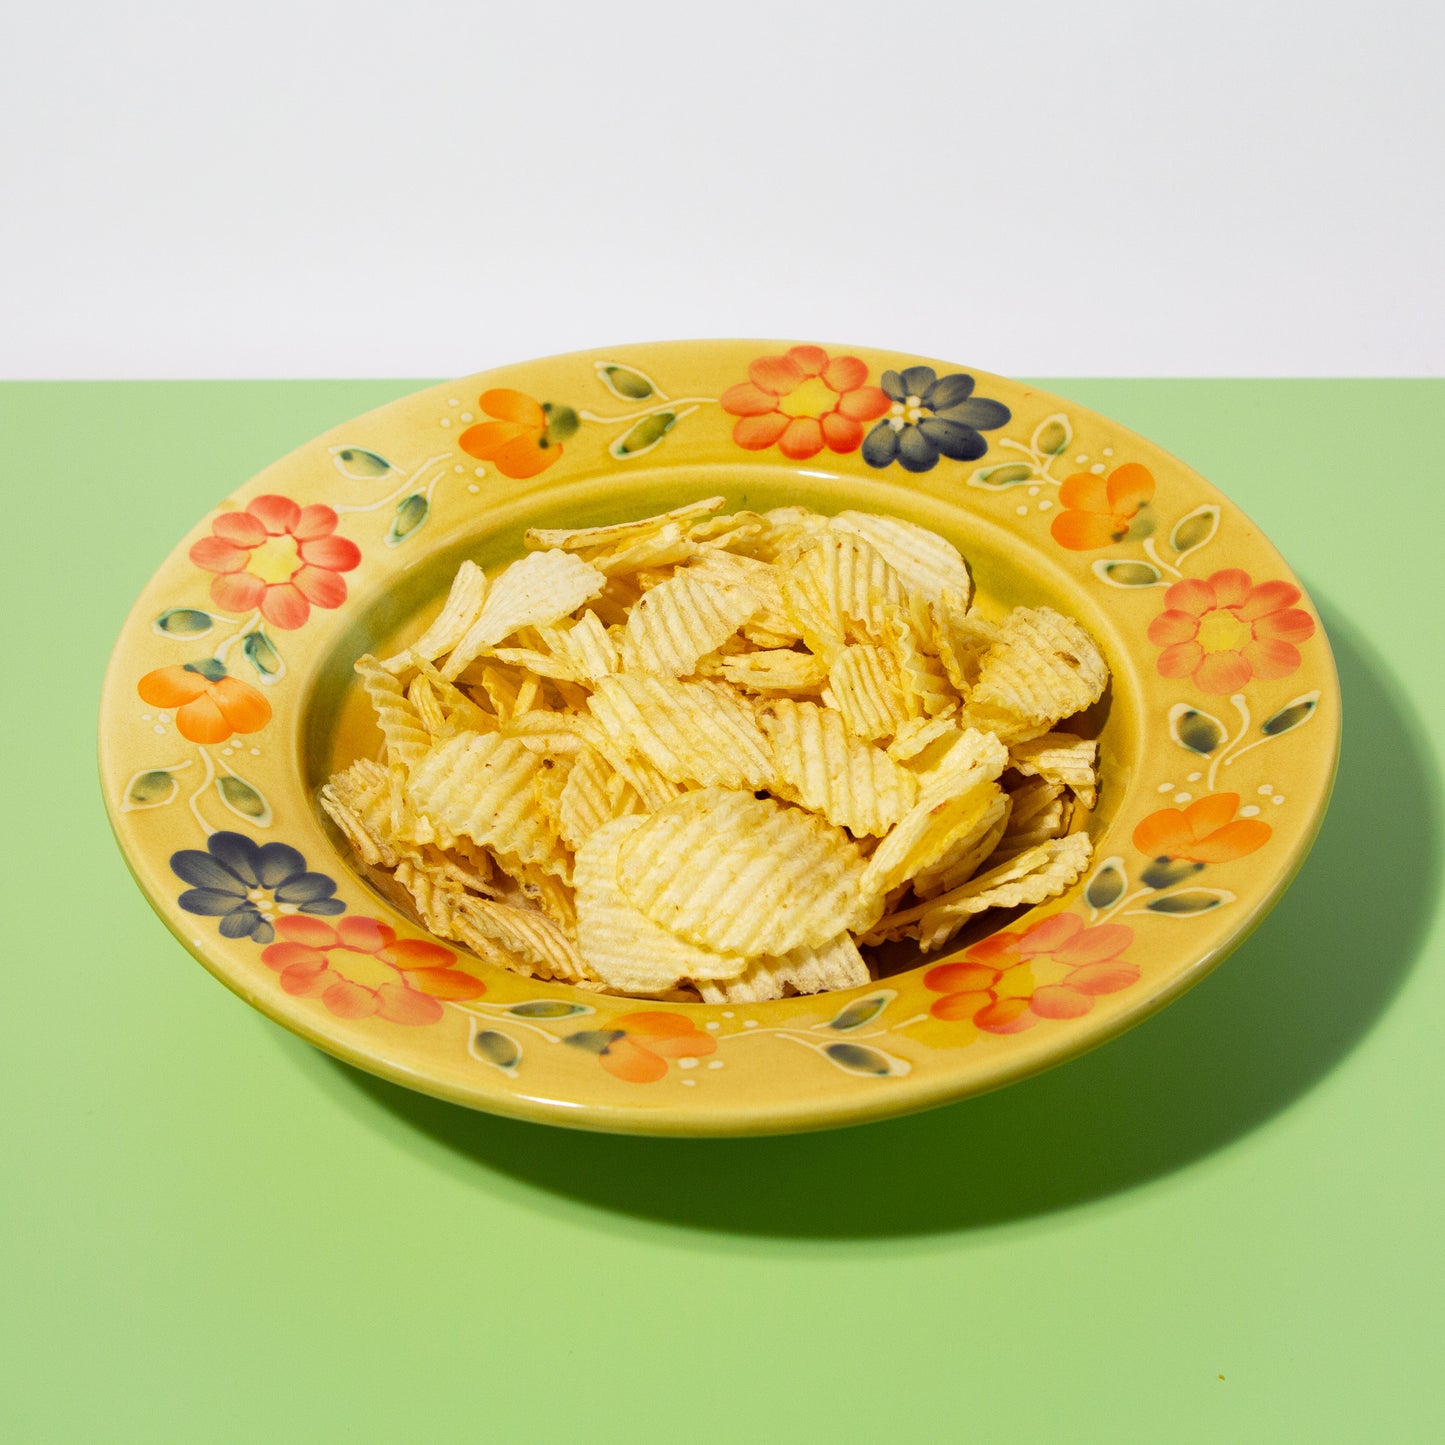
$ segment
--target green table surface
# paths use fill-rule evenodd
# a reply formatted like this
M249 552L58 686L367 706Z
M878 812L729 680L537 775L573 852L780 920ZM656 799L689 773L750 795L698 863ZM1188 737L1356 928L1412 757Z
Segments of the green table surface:
M1439 718L1445 714L1445 382L1048 380L1042 384L1156 439L1212 479L1265 529L1311 588L1337 652L1347 706L1343 766L1325 831L1297 883L1252 939L1198 989L1132 1033L1069 1065L996 1094L900 1121L805 1137L709 1142L587 1136L492 1118L417 1096L332 1061L240 1004L174 942L132 883L108 831L95 779L94 730L100 676L126 608L181 533L231 487L316 432L419 386L419 381L19 384L0 387L6 530L3 941L0 1437L16 1441L1220 1441L1445 1440L1441 1377L1445 938L1440 922Z

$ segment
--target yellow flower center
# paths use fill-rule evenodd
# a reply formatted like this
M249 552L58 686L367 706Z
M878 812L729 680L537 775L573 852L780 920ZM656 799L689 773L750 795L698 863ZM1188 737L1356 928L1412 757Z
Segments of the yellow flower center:
M365 987L374 989L386 983L399 983L403 981L398 972L375 956L338 948L328 951L327 957L329 967L338 974Z
M839 395L818 376L806 380L786 396L779 398L778 409L790 417L820 417L835 408Z
M275 584L287 581L301 565L296 542L288 533L270 538L249 552L246 570L268 584Z
M1202 618L1196 639L1207 654L1230 650L1240 650L1252 641L1252 633L1248 624L1242 621L1230 609L1214 609Z

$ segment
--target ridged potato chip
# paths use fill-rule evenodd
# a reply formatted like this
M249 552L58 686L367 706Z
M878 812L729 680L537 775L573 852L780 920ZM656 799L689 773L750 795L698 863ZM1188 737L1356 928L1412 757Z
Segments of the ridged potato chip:
M1049 782L1061 783L1070 788L1085 808L1092 810L1096 802L1098 742L1066 732L1051 732L1034 739L1010 747L1010 764L1021 773L1038 776Z
M697 987L704 1001L711 1003L739 1003L760 1002L785 997L789 991L806 994L859 986L870 982L870 972L851 935L842 933L817 948L801 946L780 957L765 957L750 961L745 971L734 979L719 981L697 979Z
M370 654L358 658L354 666L375 712L377 724L385 738L387 761L409 770L431 749L432 738L403 689L403 685Z
M556 661L567 668L565 675L574 682L595 683L597 679L618 670L620 662L616 643L594 611L584 611L575 623L545 626L538 629L540 639Z
M643 803L638 791L597 752L589 748L579 753L560 793L558 804L557 829L563 842L575 852L606 823L642 811Z
M914 893L920 898L929 898L957 887L968 881L994 853L1005 832L1012 809L1012 796L999 790L994 793L973 829L957 838L934 863L916 873L911 880Z
M881 749L848 733L839 714L812 703L780 698L763 711L759 722L772 743L774 767L773 791L855 834L886 834L910 808L917 794L916 779Z
M638 910L619 886L619 852L624 843L648 821L641 817L623 817L604 824L578 849L575 868L579 950L587 965L611 988L621 993L644 994L670 990L682 979L727 979L742 973L747 961L740 954L725 954L685 941Z
M683 571L648 591L631 611L621 640L621 660L624 670L655 673L675 677L693 673L700 658L719 647L759 610L760 602L751 589L739 583L715 582Z
M925 793L871 854L860 885L865 895L881 900L901 884L936 864L959 840L978 837L1000 792L994 780L981 776L970 785L950 794Z
M1091 706L1102 695L1108 676L1106 665L1095 643L1079 624L1049 608L1015 608L1001 626L999 639L982 658L978 678L968 698L970 707L992 708L1023 720L1055 722Z
M831 662L848 641L883 642L885 627L885 608L904 606L905 599L897 574L874 548L859 538L827 531L819 535L794 565L785 572L782 588L786 614L810 650Z
M976 683L983 657L1000 638L1001 627L968 610L966 595L946 587L937 599L929 603L928 611L930 650L939 658L952 685L959 696L966 699Z
M1012 808L1008 822L990 860L993 864L1000 864L1029 849L1067 832L1071 810L1061 784L1045 782L1042 778L1029 778L1011 792Z
M583 959L576 945L555 921L539 911L514 907L488 899L464 895L455 904L453 937L471 946L485 940L499 945L513 956L511 966L532 975L576 983L600 981Z
M972 595L972 578L964 559L953 545L937 533L898 518L849 510L837 514L829 523L832 529L856 535L871 545L894 570L909 593L928 603L937 601L947 589L960 597L965 609Z
M821 659L810 653L772 647L720 658L717 671L726 682L745 691L765 696L783 694L816 694L828 678L828 670Z
M809 813L745 793L709 788L681 795L650 816L622 843L618 877L627 899L656 923L705 948L746 957L783 954L801 945L819 946L842 930L868 926L878 909L859 889L864 865L860 851L842 832Z
M633 521L590 528L572 529L528 529L525 535L525 545L532 550L560 549L571 552L622 545L647 536L671 523L691 523L720 511L725 502L725 497L717 496L694 502L661 514Z
M447 598L440 613L410 648L381 664L390 672L403 672L419 658L430 662L451 651L477 621L484 603L487 589L487 579L482 569L470 560L463 560L454 578Z
M892 658L883 648L869 644L844 646L837 652L829 669L828 688L832 703L853 735L868 741L892 736L908 717Z
M908 613L901 606L886 606L884 610L884 644L893 657L903 705L910 719L921 716L936 717L959 711L960 698L953 688L945 666L938 657L928 653Z

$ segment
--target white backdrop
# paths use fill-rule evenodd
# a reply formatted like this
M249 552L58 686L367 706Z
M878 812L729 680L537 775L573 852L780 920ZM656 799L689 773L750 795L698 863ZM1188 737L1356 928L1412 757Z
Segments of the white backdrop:
M1438 374L1445 369L1445 11L1426 0L1067 4L779 3L606 0L579 5L291 0L30 5L0 25L0 377L440 376L576 347L685 336L805 337L887 346L1017 374Z

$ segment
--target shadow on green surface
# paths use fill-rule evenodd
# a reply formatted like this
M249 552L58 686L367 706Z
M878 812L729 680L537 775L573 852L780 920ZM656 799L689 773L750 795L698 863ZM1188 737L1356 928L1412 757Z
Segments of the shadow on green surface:
M585 1134L495 1118L424 1097L330 1060L332 1067L368 1100L478 1165L587 1204L683 1226L752 1235L824 1239L899 1237L973 1228L1025 1218L1113 1194L1183 1167L1230 1143L1282 1110L1330 1071L1382 1015L1412 964L1434 910L1440 861L1440 797L1427 742L1406 701L1367 644L1340 618L1329 625L1345 696L1347 738L1330 815L1314 851L1281 903L1233 957L1203 984L1131 1033L1070 1064L993 1094L899 1120L819 1134L742 1140L669 1140Z

